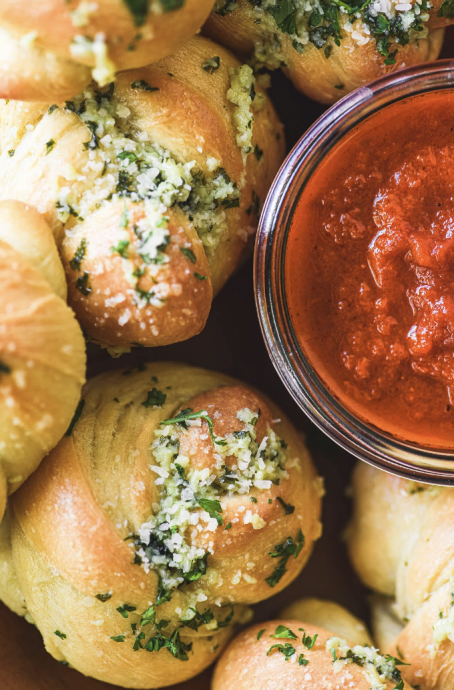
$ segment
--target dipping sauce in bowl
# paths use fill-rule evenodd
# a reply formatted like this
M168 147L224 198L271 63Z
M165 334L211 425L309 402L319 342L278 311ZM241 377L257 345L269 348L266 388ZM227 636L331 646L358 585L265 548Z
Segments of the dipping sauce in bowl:
M454 448L454 91L449 89L413 96L389 105L361 122L330 150L306 183L293 214L287 238L284 277L287 306L294 334L308 361L334 397L355 416L394 437L420 446L448 449Z

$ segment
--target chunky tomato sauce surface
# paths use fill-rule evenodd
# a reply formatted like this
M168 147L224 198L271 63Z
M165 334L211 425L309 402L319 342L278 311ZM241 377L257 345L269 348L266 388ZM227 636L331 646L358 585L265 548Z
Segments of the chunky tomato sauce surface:
M285 285L291 319L298 341L321 378L341 402L364 420L393 435L425 446L454 447L454 92L441 92L416 97L393 105L363 122L327 156L310 180L301 197L287 240Z

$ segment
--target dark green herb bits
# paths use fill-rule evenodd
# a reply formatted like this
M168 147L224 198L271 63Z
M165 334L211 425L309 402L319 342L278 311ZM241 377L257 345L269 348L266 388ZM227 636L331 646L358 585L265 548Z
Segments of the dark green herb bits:
M182 627L187 627L196 631L203 625L210 623L214 619L214 615L211 610L212 609L207 609L204 613L200 613L194 608L190 606L190 610L194 612L194 618L187 620L180 620Z
M219 526L222 526L223 522L221 515L223 511L220 502L216 500L212 500L203 498L198 498L197 500L200 507L204 510L209 514L211 518L215 518L217 521Z
M159 91L160 89L156 87L151 86L149 83L144 80L137 80L131 83L131 89L136 89L150 92Z
M444 17L448 19L453 19L454 17L454 0L444 0L438 12L438 17Z
M290 659L296 652L295 648L289 643L285 643L285 645L281 644L276 644L271 646L267 653L268 657L275 649L279 652L284 655L286 661L289 661Z
M194 277L198 280L203 281L208 280L208 277L200 274L196 272L194 272Z
M15 149L10 149L12 150L8 150L8 155L11 157L13 157L15 153Z
M116 636L112 636L109 638L116 642L124 642L125 638L125 635L123 634Z
M291 1L292 0L282 0L275 5L269 8L268 11L274 19L279 29L285 33L292 35L297 35L297 29L295 11L295 7Z
M276 500L281 504L284 509L285 513L285 515L289 515L293 513L295 509L295 507L291 505L286 503L281 497L277 497Z
M196 262L196 257L194 253L191 249L184 247L180 247L181 252L185 257L187 259L192 263L195 264Z
M76 289L80 291L84 296L88 296L92 292L92 288L89 285L89 279L90 275L88 271L84 271L83 275L78 277L76 283Z
M135 26L142 26L145 22L147 18L149 11L149 0L122 0L127 7L133 17Z
M286 567L289 559L292 555L296 560L304 546L304 535L300 529L295 542L292 537L288 537L283 543L275 546L275 551L268 554L273 558L279 558L278 564L275 568L274 573L265 580L270 587L275 587L287 571Z
M12 370L10 366L0 360L0 375L3 374L11 374Z
M264 153L262 149L256 144L254 148L254 154L256 157L257 161L260 161Z
M297 639L297 635L291 630L285 626L283 625L278 625L273 635L270 635L270 638L276 638L291 639L295 640Z
M63 640L67 639L67 635L64 633L63 633L58 630L57 630L53 633L61 639Z
M47 114L51 114L56 110L58 109L58 105L54 104L48 108Z
M186 420L204 419L208 425L210 435L213 445L226 445L226 441L224 439L216 437L213 432L214 424L212 420L205 411L194 413L190 407L182 411L181 411L173 418L161 421L160 425L169 425L176 424L180 425L187 430Z
M84 142L84 148L88 150L94 150L99 148L99 140L96 132L98 125L96 122L88 120L84 120L84 123L91 133L91 138L88 142Z
M166 400L167 395L154 387L151 391L148 391L147 398L144 402L140 403L145 407L162 407Z
M56 142L52 139L51 139L47 142L46 143L46 156L50 154L48 153L51 153L55 146Z
M121 615L122 617L126 619L129 617L129 613L135 612L137 610L136 607L125 603L116 609Z
M85 400L81 399L78 404L70 424L65 434L65 436L71 436L73 432L74 428L81 416L85 405Z
M262 629L258 632L257 637L257 641L259 641L263 634L264 634L265 630L266 629Z
M99 594L95 595L95 598L99 600L100 602L104 603L109 600L112 596L112 594L110 593L106 593L104 594Z
M111 252L114 253L118 253L122 258L127 259L129 255L129 253L128 249L130 244L130 240L120 240L116 246L112 246L111 248Z
M86 240L84 237L80 242L73 259L70 260L69 264L72 270L76 271L80 271L81 264L86 254L87 244Z
M303 632L302 640L302 644L309 650L311 650L315 644L316 641L318 637L318 634L315 634L312 638L305 633L304 628L303 630L302 628L298 630Z
M220 65L220 58L216 56L217 57L209 58L202 64L203 69L210 74L211 74L218 69L219 69Z
M149 652L158 652L162 649L166 649L176 658L183 661L188 661L188 652L192 650L192 643L186 644L181 641L180 636L179 629L176 628L169 639L160 632L150 638L143 648Z

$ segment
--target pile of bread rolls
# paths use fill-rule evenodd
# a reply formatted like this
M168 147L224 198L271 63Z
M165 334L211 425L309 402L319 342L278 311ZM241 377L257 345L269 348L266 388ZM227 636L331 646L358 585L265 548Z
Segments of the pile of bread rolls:
M365 7L294 0L68 0L0 0L0 599L40 631L47 651L57 660L87 676L125 688L161 688L193 678L219 658L212 680L212 690L285 690L289 688L403 690L410 687L448 690L454 670L453 541L451 490L419 486L359 467L354 478L355 512L349 531L350 556L362 580L378 593L373 605L373 639L362 622L334 602L298 599L275 620L237 630L252 621L253 606L280 592L300 574L320 536L323 486L299 431L263 393L225 375L170 361L114 370L85 381L87 340L118 356L134 347L166 346L196 336L205 326L214 297L251 252L261 207L286 152L283 128L268 95L266 69L283 68L299 90L326 104L384 73L439 56L445 26L453 21L450 1L371 4Z

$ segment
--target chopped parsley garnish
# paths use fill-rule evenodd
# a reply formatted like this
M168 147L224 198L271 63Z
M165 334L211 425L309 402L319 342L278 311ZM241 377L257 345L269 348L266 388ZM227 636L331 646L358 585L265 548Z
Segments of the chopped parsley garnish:
M250 499L250 500L252 503L256 503L258 502L256 497L251 496Z
M282 654L284 655L286 661L289 661L290 659L296 652L295 648L289 643L285 643L285 645L281 644L276 644L271 646L267 653L267 657L276 649Z
M10 374L12 371L11 367L5 363L0 360L0 374Z
M116 642L124 642L125 638L125 636L126 635L122 634L117 636L113 636L109 639L111 639Z
M99 140L97 134L96 136L96 132L98 125L96 122L88 120L83 120L84 123L91 133L91 138L88 142L84 142L84 148L88 150L94 150L99 148Z
M12 150L8 150L8 155L11 157L13 157L15 153L15 149L10 149Z
M260 200L258 196L254 190L252 192L252 202L251 204L245 212L249 215L253 214L253 215L257 216L259 215L260 207Z
M57 630L53 633L61 639L63 640L67 639L67 635L64 633L63 633L58 630Z
M87 243L84 237L79 244L73 259L70 260L69 264L72 270L76 270L79 271L82 262L84 258L86 253Z
M76 424L81 416L82 413L84 408L85 403L85 399L81 399L78 404L70 424L65 434L65 436L70 436L72 433Z
M291 639L295 640L297 639L297 635L292 631L290 629L283 625L278 625L273 635L270 635L270 638L276 638Z
M195 264L196 262L196 257L194 253L191 249L184 247L180 247L181 252L185 257L187 259L192 263Z
M227 209L239 207L240 205L240 200L239 198L236 198L228 200L228 199L221 202L223 207L227 210Z
M125 603L116 609L122 616L122 617L126 619L129 617L129 613L131 612L135 612L137 610L136 607Z
M202 66L204 70L210 74L214 74L212 73L217 70L220 66L220 58L216 56L217 57L209 58L204 62Z
M196 272L194 272L194 277L199 280L203 281L208 280L207 276L202 275Z
M124 152L120 152L117 156L120 160L128 160L130 164L131 163L132 163L138 160L138 159L137 155L130 151L122 151Z
M213 445L226 445L226 441L224 439L216 437L213 432L214 424L212 420L204 410L193 414L192 408L188 408L178 413L176 417L170 419L164 420L159 423L162 425L169 425L178 424L187 429L186 421L188 420L203 419L208 425L210 435Z
M291 505L286 503L281 497L277 497L276 500L281 504L284 509L285 515L289 515L293 513L295 509L295 507Z
M87 296L91 293L92 289L88 284L90 274L86 270L83 275L78 277L76 283L76 287L83 295Z
M189 620L180 620L182 627L188 627L196 631L203 625L207 624L214 619L214 615L211 610L212 609L207 609L203 614L199 613L195 608L191 607L190 606L190 610L194 612L194 617Z
M261 629L257 634L257 641L259 641L265 631L265 629Z
M309 663L309 659L305 659L304 654L301 653L298 658L298 664L301 666L305 666Z
M265 580L270 587L276 586L286 572L286 568L288 560L292 555L296 560L304 546L304 535L300 529L295 542L292 537L288 537L283 543L275 546L275 552L270 552L269 555L273 558L279 558L279 562L275 569L273 574L267 578Z
M57 108L58 110L58 105L54 104L48 108L47 114L52 114Z
M444 0L438 12L438 17L444 17L448 19L453 19L454 17L454 0Z
M302 640L302 644L309 650L311 650L315 644L316 640L317 640L318 634L316 634L311 638L308 634L307 636L303 628L299 629L299 630L303 632Z
M181 478L184 479L186 478L185 468L183 467L179 464L175 462L174 464L177 471Z
M104 603L105 602L109 600L112 596L112 594L111 593L108 593L104 594L99 594L95 595L95 598Z
M55 146L55 141L52 139L51 139L47 142L46 143L46 156L49 155Z
M232 522L229 522L225 528L225 530L227 530L231 529L232 525Z
M179 629L176 628L169 639L160 632L150 638L143 648L149 652L158 652L163 648L167 649L177 659L184 661L188 661L188 656L187 652L191 651L192 647L192 643L188 644L183 643L180 638Z
M151 391L148 391L147 398L144 402L140 403L145 407L155 406L162 407L166 400L167 395L154 387Z
M128 8L133 17L136 26L142 26L145 22L147 18L149 10L149 0L123 0L125 4Z
M160 89L156 87L152 87L149 83L144 80L137 80L131 83L131 89L136 89L151 92L157 91Z
M118 253L122 258L127 259L129 254L128 249L130 244L129 240L120 240L116 246L112 246L111 248L111 252L114 253Z
M262 157L264 152L260 149L258 145L256 144L254 148L254 154L256 157L257 161L260 161Z
M212 500L204 498L197 498L199 506L209 514L211 518L215 518L217 521L219 526L222 526L223 520L220 514L223 512L220 502L216 500Z

